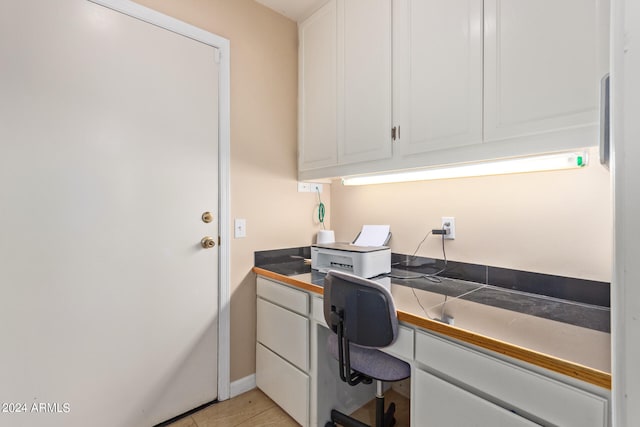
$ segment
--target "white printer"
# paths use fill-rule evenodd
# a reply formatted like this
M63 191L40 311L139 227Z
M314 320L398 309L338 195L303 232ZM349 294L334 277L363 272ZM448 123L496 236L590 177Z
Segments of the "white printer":
M370 278L391 272L391 249L386 246L359 246L349 243L330 243L326 244L316 244L311 246L311 251L312 269L324 272L331 270L338 270L345 271L364 278Z

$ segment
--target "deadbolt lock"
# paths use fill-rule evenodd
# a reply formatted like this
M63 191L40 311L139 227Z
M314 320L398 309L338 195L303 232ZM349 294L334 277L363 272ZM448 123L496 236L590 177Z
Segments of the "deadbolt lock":
M206 236L201 239L201 244L203 248L208 249L213 248L215 245L215 239L209 236Z
M208 212L204 212L201 217L202 221L206 223L211 223L213 220L213 216L210 212L206 211Z

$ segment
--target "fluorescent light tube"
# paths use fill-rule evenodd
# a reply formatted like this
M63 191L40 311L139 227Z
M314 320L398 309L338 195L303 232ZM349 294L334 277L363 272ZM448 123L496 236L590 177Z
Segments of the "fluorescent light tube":
M441 179L495 175L515 173L581 168L587 165L587 150L578 152L561 153L515 158L486 162L404 171L388 173L343 177L342 181L344 185L363 185Z

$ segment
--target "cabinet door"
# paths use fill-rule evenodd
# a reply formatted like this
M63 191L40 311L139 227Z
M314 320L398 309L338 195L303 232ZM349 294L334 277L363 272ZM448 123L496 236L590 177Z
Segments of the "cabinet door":
M420 420L429 420L430 425L439 426L473 426L482 427L486 426L499 427L530 427L539 425L524 418L515 413L494 404L480 397L441 379L419 369L415 369L413 380L414 384L414 395L411 401L420 403L411 405L415 408L411 419Z
M482 142L482 115L483 67L482 51L483 45L482 0L400 0L394 2L394 124L400 126L400 144L402 156Z
M392 154L391 135L391 0L338 0L338 7L338 118L338 163L345 164L390 158Z
M551 146L559 149L566 145L596 146L599 70L598 64L599 26L600 0L531 0L519 1L485 0L485 141L547 133L547 137L553 137L553 131L591 127L593 137L573 142L566 140L571 137L564 132L563 140Z
M336 31L336 0L333 0L299 25L299 163L299 170L303 171L337 165L337 118L336 114L337 98Z

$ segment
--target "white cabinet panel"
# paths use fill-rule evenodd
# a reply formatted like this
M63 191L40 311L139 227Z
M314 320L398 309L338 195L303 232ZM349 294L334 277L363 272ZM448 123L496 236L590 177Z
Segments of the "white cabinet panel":
M394 4L394 124L401 127L400 144L402 156L482 142L483 43L482 10L482 0L398 0Z
M309 311L309 304L308 302L309 296L306 292L294 289L285 285L270 281L261 277L257 277L257 295L264 299L272 302L303 315L307 315Z
M338 118L338 162L344 164L388 158L392 156L391 134L391 0L338 0Z
M337 99L336 0L332 0L299 26L299 170L303 171L323 167L332 166L337 163L337 117L336 113Z
M430 425L438 426L495 427L528 427L540 426L512 412L494 404L456 386L421 370L415 369L413 379L414 395L412 399L412 406L414 410L412 418L418 420L414 425L422 425L427 419Z
M321 297L312 297L312 318L316 321L321 324L326 324L326 321L324 317L324 299Z
M608 421L608 403L606 399L489 356L452 343L423 332L416 332L415 347L415 358L416 362L429 368L485 394L499 401L508 403L512 407L525 413L531 414L552 424L567 427L599 427L606 426Z
M310 381L309 376L300 371L273 352L258 343L256 347L256 383L259 388L298 422L303 426L309 426L309 401Z
M486 0L485 5L485 141L564 129L576 126L596 125L598 116L598 50L599 42L596 0L552 0L518 1ZM584 146L597 144L594 139L582 142Z
M264 300L258 297L257 304L257 340L261 343L293 364L306 372L309 368L309 320L306 318Z

